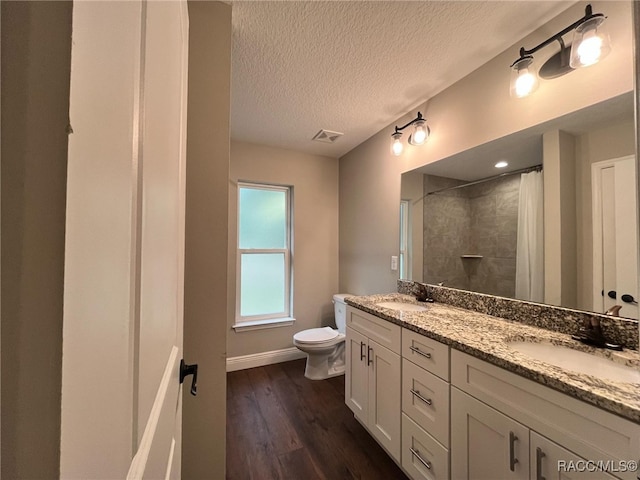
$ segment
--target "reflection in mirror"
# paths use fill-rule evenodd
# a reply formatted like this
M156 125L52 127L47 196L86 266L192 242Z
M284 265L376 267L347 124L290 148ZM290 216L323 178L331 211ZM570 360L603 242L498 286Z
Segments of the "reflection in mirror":
M607 101L408 172L402 175L403 227L402 277L409 279L490 294L604 313L615 304L623 305L620 316L638 319L637 224L634 115L633 96L631 92ZM494 165L505 160L509 165L498 170Z

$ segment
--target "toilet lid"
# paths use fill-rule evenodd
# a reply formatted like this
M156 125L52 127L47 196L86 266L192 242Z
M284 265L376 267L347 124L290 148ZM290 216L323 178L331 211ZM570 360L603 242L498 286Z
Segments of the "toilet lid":
M330 327L324 327L322 328L315 328L306 330L299 332L294 335L294 339L298 342L305 343L321 343L335 338L338 336L338 332Z

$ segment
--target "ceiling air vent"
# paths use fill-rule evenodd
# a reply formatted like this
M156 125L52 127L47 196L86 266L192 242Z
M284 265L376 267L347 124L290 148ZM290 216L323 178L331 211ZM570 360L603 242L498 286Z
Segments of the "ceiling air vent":
M326 130L322 129L314 136L312 140L318 141L326 143L335 143L340 137L344 135L343 133Z

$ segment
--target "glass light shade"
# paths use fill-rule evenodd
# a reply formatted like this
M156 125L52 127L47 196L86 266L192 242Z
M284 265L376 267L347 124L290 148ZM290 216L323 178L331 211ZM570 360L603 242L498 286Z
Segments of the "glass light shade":
M403 149L403 145L400 139L401 139L402 134L400 133L394 133L393 135L392 133L391 153L395 156L400 156L402 153Z
M539 84L538 77L533 64L533 57L527 56L520 59L512 66L510 90L511 97L519 98L526 97L537 89Z
M428 137L428 128L425 124L425 120L417 120L414 125L414 131L410 138L410 143L413 145L421 145L425 142Z
M606 57L611 50L610 38L604 26L605 16L596 16L584 22L575 29L573 41L571 49L570 66L575 68L593 65Z

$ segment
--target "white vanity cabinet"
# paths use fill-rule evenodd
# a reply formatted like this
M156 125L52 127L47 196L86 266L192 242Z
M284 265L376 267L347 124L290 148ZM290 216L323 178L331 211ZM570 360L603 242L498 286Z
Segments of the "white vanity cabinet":
M346 346L345 392L346 403L360 421L395 460L400 463L400 413L401 363L400 359L401 327L357 309L348 306L347 311Z
M626 461L637 461L640 456L640 425L634 423L456 350L451 351L451 478L456 480L482 478L526 479L537 480L544 478L548 480L563 478L637 480L637 472L625 471L611 471ZM585 472L585 459L610 465L609 473L603 471Z

